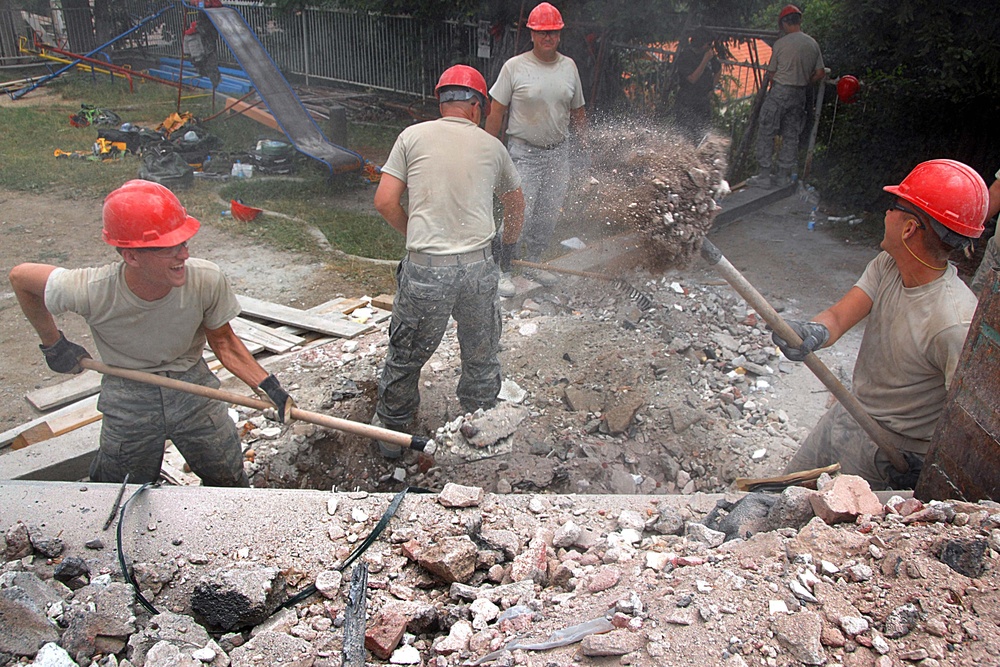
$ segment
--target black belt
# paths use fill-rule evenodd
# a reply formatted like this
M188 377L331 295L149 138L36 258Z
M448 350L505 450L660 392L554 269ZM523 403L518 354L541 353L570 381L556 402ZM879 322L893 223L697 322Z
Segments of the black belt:
M470 264L486 260L490 255L490 247L458 254L433 255L426 253L412 251L408 252L408 257L409 261L415 264L428 267L457 266L466 264Z

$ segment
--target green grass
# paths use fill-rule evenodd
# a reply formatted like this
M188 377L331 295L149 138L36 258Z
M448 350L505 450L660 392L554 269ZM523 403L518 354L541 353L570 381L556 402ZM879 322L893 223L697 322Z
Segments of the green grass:
M69 116L78 111L83 102L116 112L124 121L152 129L177 109L177 90L148 82L136 83L133 93L123 80L93 79L79 73L68 73L46 85L47 91L59 93L54 102L40 106L14 105L0 109L0 135L4 148L0 168L0 186L9 190L54 193L67 197L102 197L128 180L137 177L141 159L133 156L106 162L53 157L54 150L90 152L98 133L96 127L76 128L69 124ZM321 230L333 246L349 254L388 259L400 258L404 250L404 238L389 227L375 212L371 204L374 187L357 174L338 175L331 181L321 164L303 157L295 179L256 178L225 183L197 180L192 188L177 193L190 212L204 222L227 228L282 249L315 253L317 245L307 226ZM284 139L283 135L243 116L224 114L202 124L222 141L221 153L236 156L251 151L260 139ZM383 161L403 124L391 126L348 125L349 146L377 164ZM303 222L270 216L253 223L241 223L219 216L226 207L220 200L240 199L246 203L297 218ZM185 90L180 109L204 120L224 108L220 97L213 108L209 95Z

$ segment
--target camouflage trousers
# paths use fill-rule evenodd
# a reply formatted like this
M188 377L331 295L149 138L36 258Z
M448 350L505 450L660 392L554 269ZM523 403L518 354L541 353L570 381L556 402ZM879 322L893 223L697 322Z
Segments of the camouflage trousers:
M406 430L415 418L420 403L419 382L421 369L439 346L451 316L457 323L457 335L460 348L462 373L456 390L462 409L469 412L494 406L502 383L498 354L501 325L501 311L497 292L499 272L492 258L465 265L430 267L418 265L405 258L397 268L397 289L389 331L389 346L384 368L379 379L376 413L386 428Z
M570 179L569 142L565 141L554 148L540 148L523 142L512 140L509 147L510 156L521 178L525 201L524 224L520 239L523 247L516 257L535 262L539 261L549 244L562 210Z
M208 486L249 487L249 482L243 468L243 459L239 436L225 403L183 392L111 376L104 376L98 406L103 415L99 452L90 466L90 479L99 482L122 482L127 472L131 483L155 482L159 477L166 439L172 441L195 474ZM166 376L206 387L218 388L220 383L203 360L187 371L160 373Z
M900 488L892 483L895 473L890 460L842 405L838 403L827 411L806 438L785 469L785 473L804 471L840 463L840 474L860 476L866 480L874 491ZM914 454L921 460L926 453L928 442L903 438L908 444L904 447L896 443L900 451Z
M806 119L807 87L789 86L774 83L760 109L756 149L756 159L762 171L771 170L774 147L774 137L781 135L782 142L777 161L778 169L788 173L794 172L798 161L798 144Z

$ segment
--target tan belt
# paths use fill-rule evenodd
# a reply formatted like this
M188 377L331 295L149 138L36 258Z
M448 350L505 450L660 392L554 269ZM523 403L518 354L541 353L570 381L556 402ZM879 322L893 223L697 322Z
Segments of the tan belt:
M565 141L564 139L549 145L537 145L526 141L516 137L510 137L510 141L519 144L543 150L549 150L560 147Z
M456 266L475 263L486 260L490 255L490 249L487 247L481 249L458 254L450 254L436 255L425 253L412 251L408 252L408 257L409 261L415 264L428 267L433 267Z

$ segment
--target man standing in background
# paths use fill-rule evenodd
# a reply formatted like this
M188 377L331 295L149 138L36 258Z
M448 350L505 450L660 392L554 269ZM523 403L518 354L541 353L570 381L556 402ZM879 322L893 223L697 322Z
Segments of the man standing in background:
M530 12L527 27L531 30L532 50L509 59L503 66L496 82L489 92L494 101L485 128L492 136L501 137L505 114L509 115L507 128L508 150L521 178L526 202L523 245L516 258L534 262L540 261L549 244L561 211L570 178L570 129L579 137L586 123L582 85L576 63L557 51L564 23L559 11L547 2L542 2ZM558 278L546 271L526 271L524 275L546 286L554 285ZM513 286L505 272L501 278L500 296L513 296Z

